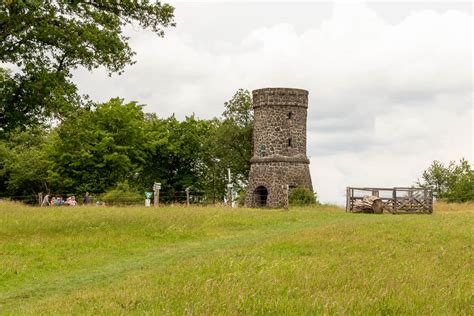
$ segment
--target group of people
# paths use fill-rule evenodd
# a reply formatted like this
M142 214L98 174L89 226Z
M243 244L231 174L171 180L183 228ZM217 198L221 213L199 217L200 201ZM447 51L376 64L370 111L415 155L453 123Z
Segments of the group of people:
M51 199L49 194L46 194L43 199L41 206L61 206L65 205L70 206L76 206L78 203L75 197L76 196L70 196L66 198L68 199L63 199L63 197L59 196L51 197ZM92 203L92 199L88 192L87 192L84 198L83 203L85 205L90 204Z

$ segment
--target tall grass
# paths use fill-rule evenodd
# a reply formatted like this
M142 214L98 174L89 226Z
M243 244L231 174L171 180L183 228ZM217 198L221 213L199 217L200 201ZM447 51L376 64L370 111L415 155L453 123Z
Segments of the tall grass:
M472 212L474 209L474 202L458 203L437 202L434 205L434 212Z
M177 314L319 314L473 314L474 207L467 205L452 205L436 204L434 215L414 216L351 214L333 206L317 206L309 208L293 208L289 211L191 207L164 207L159 209L138 207L110 207L40 208L0 202L0 314L109 314L128 313Z

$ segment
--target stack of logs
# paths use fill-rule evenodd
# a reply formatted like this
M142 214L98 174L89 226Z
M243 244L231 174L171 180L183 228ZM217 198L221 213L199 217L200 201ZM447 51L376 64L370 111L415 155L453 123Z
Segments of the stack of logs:
M353 212L358 213L372 213L379 214L383 213L384 208L384 204L380 198L375 196L364 196L361 201L360 199L355 201L353 206L354 208Z

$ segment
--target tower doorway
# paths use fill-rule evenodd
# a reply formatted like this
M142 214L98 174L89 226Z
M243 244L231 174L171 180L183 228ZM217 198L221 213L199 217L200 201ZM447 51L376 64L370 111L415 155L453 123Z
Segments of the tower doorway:
M256 188L254 192L255 204L256 207L263 207L267 206L267 203L268 191L265 186L260 186Z

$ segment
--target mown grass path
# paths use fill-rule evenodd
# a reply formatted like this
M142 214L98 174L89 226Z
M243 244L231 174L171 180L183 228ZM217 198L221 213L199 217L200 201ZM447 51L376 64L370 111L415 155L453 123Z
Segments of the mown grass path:
M435 213L431 216L406 216L347 214L337 208L324 206L311 209L296 209L289 212L259 210L204 208L162 208L158 210L141 208L111 208L39 209L0 204L0 250L2 255L0 282L0 313L136 313L149 312L158 314L207 313L230 314L373 313L446 313L469 314L473 311L473 278L474 224L472 211Z

